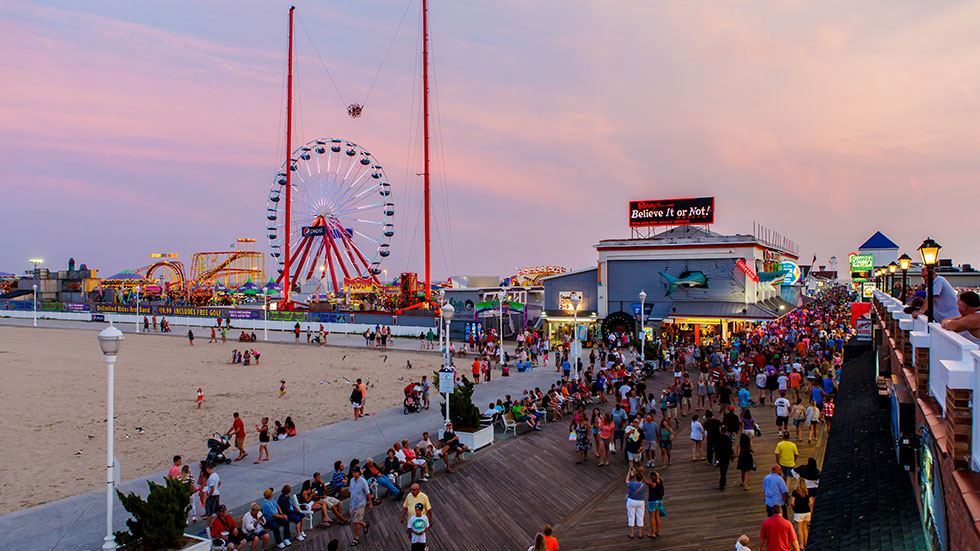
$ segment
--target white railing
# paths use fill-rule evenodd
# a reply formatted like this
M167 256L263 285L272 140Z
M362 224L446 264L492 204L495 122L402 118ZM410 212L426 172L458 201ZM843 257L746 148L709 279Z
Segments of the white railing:
M245 329L258 332L268 325L269 331L292 331L296 322L292 321L241 319L232 319L232 331ZM366 330L375 328L375 324L344 323L322 322L323 328L331 333L361 334ZM215 322L214 318L172 316L166 318L172 328L183 327L191 328L198 327L212 327ZM70 321L91 321L91 312L78 313L38 311L37 318ZM106 322L123 325L128 324L135 326L138 320L142 320L142 316L120 313L104 312ZM430 327L414 326L390 325L392 335L406 337L416 337L421 333L426 333ZM0 317L27 319L33 319L34 311L0 311ZM318 332L321 322L310 322L300 321L302 333L308 328Z
M928 323L925 316L921 315L914 319L898 309L902 306L899 300L877 290L876 297L898 319L902 329L910 330L913 349L925 348L929 350L929 394L935 398L945 414L947 389L972 389L973 399L971 403L972 423L971 446L971 466L974 471L980 471L980 408L972 406L980 396L980 350L977 345L958 334L945 330L937 323Z

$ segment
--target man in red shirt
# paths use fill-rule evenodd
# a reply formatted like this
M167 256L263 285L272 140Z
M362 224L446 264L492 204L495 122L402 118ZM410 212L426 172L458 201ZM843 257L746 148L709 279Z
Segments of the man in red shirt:
M559 551L559 547L558 540L552 534L553 530L550 525L545 525L543 532L545 544L547 551Z
M761 542L760 551L800 551L797 535L793 527L792 523L782 517L781 509L781 505L772 505L772 515L762 524L760 536Z
M233 416L234 418L233 424L227 433L230 435L234 435L235 439L235 446L239 451L239 456L234 460L237 461L243 459L248 455L244 449L244 444L246 433L244 428L244 424L240 417L238 412L234 412Z
M245 537L237 527L237 524L234 518L227 514L225 505L219 505L216 516L212 522L210 528L212 538L219 538L225 541L227 551L234 551L239 544L243 543Z
M474 384L479 384L480 382L481 363L478 356L473 362L471 368Z

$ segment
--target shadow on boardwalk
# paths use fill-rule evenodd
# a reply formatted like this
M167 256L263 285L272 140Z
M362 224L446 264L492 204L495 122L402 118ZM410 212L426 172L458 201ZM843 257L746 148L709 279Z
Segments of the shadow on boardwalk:
M703 462L691 462L689 420L682 420L676 435L672 466L658 469L665 482L667 517L663 518L662 537L629 540L625 508L625 460L622 453L614 455L611 468L599 468L594 457L581 466L574 463L574 445L567 440L570 417L545 425L543 431L502 440L464 462L454 474L441 473L421 487L432 502L434 517L428 540L429 550L526 550L545 523L553 526L562 550L588 549L607 550L640 549L731 551L739 534L747 533L756 549L759 529L765 517L761 480L774 460L776 439L774 411L769 407L756 408L756 418L765 433L754 441L758 470L751 475L749 492L738 486L738 470L729 470L728 489L723 492L718 489L718 471ZM406 530L400 521L401 505L387 499L367 514L372 529L356 549L373 550L407 550L410 546ZM302 545L291 546L302 551L325 550L330 539L340 539L340 549L348 549L354 534L348 526L317 530ZM659 374L647 383L656 395L669 382L667 374ZM799 443L801 464L815 452L815 444Z

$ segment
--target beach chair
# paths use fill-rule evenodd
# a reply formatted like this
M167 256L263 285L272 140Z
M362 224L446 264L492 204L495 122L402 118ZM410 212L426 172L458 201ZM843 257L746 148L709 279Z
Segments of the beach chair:
M299 504L297 494L291 494L290 499L293 505L298 511L304 515L304 519L308 525L309 530L313 530L313 521L314 513L312 510L312 505L308 503L306 504Z
M210 525L205 527L207 538L210 542L210 551L227 551L227 545L226 541L222 538L218 537L212 537L210 529Z
M504 425L504 436L507 431L512 431L516 437L516 432L518 424L517 423L513 416L513 414L508 412L502 416L503 421Z

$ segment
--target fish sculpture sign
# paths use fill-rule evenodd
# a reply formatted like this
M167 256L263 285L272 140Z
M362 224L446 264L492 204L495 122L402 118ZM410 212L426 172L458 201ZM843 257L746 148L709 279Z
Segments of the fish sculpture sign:
M629 206L629 227L664 226L713 224L714 220L714 197L704 197L702 198L693 198L641 201L630 201Z
M660 274L668 283L668 288L666 294L668 297L678 288L708 288L708 279L702 271L685 271L681 273L676 277L670 275L665 272L661 271Z

